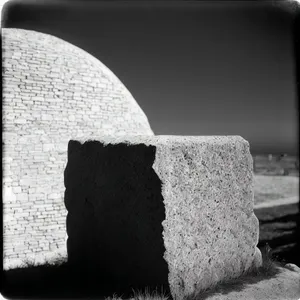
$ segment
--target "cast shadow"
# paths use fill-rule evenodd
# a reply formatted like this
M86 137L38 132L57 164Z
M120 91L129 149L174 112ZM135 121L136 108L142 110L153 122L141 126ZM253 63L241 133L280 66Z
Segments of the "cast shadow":
M161 190L161 182L152 167L155 157L155 146L117 144L105 146L98 142L87 142L82 145L75 141L70 141L68 147L68 161L65 171L65 205L68 211L66 223L68 236L67 244L68 260L59 265L46 264L41 266L28 265L24 268L18 268L10 270L4 272L2 292L8 299L47 299L78 298L103 299L116 294L124 299L132 295L133 291L151 291L155 290L169 293L168 276L168 266L163 257L165 251L162 233L163 229L162 222L165 218L165 212Z
M133 145L124 144L106 145L96 141L89 141L81 144L75 141L70 141L68 147L68 161L65 171L65 204L68 211L67 220L68 242L67 240L68 263L83 275L88 283L88 291L98 290L99 281L115 293L126 294L138 289L168 288L168 266L163 257L165 251L162 233L163 229L162 222L165 218L165 212L161 190L161 181L152 167L155 157L156 146L147 146L143 144Z

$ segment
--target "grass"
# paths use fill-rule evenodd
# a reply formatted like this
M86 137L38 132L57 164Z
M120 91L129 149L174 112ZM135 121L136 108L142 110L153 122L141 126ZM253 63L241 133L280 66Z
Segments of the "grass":
M156 300L167 300L171 298L167 293L162 290L163 291L159 292L156 290L151 292L147 289L146 288L145 292L137 291L133 290L133 297L131 297L135 300L149 300L147 299Z
M132 294L129 299L136 300L167 300L171 299L171 296L162 289L161 289L160 293L157 289L151 291L150 289L146 288L144 292L140 290L138 291L132 290ZM108 297L104 300L121 300L123 299L122 296L117 296L119 295L115 294L111 297Z
M60 253L56 258L48 261L49 262L44 263L36 262L32 259L28 258L24 259L23 262L16 268L24 268L39 267L37 266L42 267L50 268L52 267L57 268L67 262L67 257L63 256Z

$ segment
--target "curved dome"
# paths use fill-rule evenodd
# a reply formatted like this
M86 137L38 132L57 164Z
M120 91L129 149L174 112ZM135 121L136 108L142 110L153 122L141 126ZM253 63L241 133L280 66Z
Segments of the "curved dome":
M13 89L19 97L29 97L33 102L26 105L38 106L40 102L48 106L56 106L59 101L63 102L59 107L63 115L76 119L76 123L80 123L80 127L72 129L72 134L77 131L78 135L84 127L93 128L95 133L120 135L125 134L148 134L153 135L146 116L130 93L120 81L107 67L94 57L83 50L71 44L51 35L33 31L18 29L2 28L3 39L4 77L4 88L7 87L10 94L9 83L12 79L18 83L19 90Z
M36 257L37 251L46 254L65 247L65 220L66 212L63 201L64 191L64 181L63 174L67 159L67 145L70 139L95 137L101 135L153 135L146 116L127 89L113 73L97 59L80 48L53 36L33 31L18 29L2 28L3 68L3 161L4 173L3 184L5 217L4 228L4 255L6 259L23 259L32 256Z

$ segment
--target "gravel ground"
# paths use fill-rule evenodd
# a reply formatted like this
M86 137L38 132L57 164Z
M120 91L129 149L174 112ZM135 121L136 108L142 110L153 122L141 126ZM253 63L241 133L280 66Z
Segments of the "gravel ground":
M228 293L219 293L206 298L206 300L238 300L243 299L252 300L256 299L267 300L300 300L300 269L294 265L290 270L285 268L282 268L280 273L276 277L269 279L263 280L257 283L247 285L247 286L240 290L233 291Z

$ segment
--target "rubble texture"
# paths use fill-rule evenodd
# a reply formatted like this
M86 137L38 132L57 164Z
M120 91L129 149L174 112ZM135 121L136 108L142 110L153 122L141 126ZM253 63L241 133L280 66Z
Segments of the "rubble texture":
M3 63L2 67L3 83L3 180L4 224L4 268L8 268L14 260L18 265L22 260L40 257L39 261L57 251L66 252L65 240L66 230L65 222L66 212L63 199L64 191L63 174L67 159L67 143L73 138L92 136L98 134L112 134L116 135L133 134L153 135L146 116L126 88L113 73L93 56L73 45L53 36L37 32L19 29L2 28Z
M261 254L257 247L259 228L258 220L254 214L252 159L249 150L249 143L239 136L206 137L158 136L141 136L131 137L100 137L95 139L106 145L123 144L131 145L142 144L156 147L155 159L153 164L153 168L161 181L162 194L165 211L165 219L162 223L163 227L163 237L165 249L164 258L168 265L168 279L172 296L176 299L181 299L185 296L209 287L226 278L236 278L253 266L261 265ZM160 188L153 185L154 190Z

